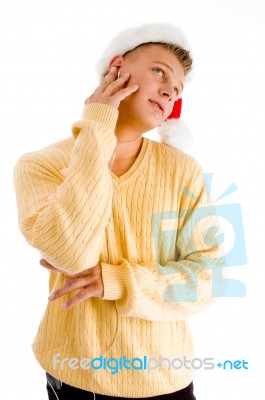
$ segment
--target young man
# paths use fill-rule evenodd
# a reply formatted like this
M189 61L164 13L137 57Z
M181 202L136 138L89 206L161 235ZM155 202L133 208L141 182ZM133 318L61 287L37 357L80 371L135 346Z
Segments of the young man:
M204 308L212 299L211 270L221 268L222 264L217 241L209 231L207 237L203 236L205 227L217 226L213 215L204 215L199 211L207 208L206 192L201 167L195 159L178 149L142 137L142 134L164 123L171 113L184 88L186 79L191 70L192 60L181 31L167 24L150 24L124 31L111 42L97 68L104 79L85 102L82 119L72 126L73 137L21 157L15 169L15 178L20 228L28 242L40 251L42 259L40 264L50 270L49 301L33 345L35 356L47 374L47 388L50 399L90 399L96 392L96 398L124 398L193 399L193 369L190 364L193 357L193 346L190 332L185 322L186 318Z

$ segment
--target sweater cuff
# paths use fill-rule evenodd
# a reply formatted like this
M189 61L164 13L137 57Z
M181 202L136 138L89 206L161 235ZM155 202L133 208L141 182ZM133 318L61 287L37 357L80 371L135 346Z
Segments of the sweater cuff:
M102 272L102 276L104 289L104 293L103 300L117 300L121 299L125 291L125 277L126 275L124 269L121 265L113 265L101 262Z
M96 103L92 103L86 105L83 110L82 116L82 120L93 120L101 123L113 129L115 129L118 117L118 109L112 106L104 104Z

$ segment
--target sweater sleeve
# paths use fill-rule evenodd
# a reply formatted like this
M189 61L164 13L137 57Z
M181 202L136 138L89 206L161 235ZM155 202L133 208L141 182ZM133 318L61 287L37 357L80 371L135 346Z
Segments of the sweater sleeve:
M114 133L118 115L118 110L111 106L99 104L91 104L85 106L81 120L73 124L72 131L75 141L67 168L61 171L55 157L48 152L29 153L21 157L14 169L14 177L18 208L20 229L29 244L39 250L41 254L49 263L70 274L75 274L87 268L95 266L98 262L104 236L104 231L111 213L112 205L112 182L108 164L116 145L116 137Z
M130 264L126 259L121 259L119 265L113 265L106 263L102 263L102 270L104 286L104 300L115 300L117 309L122 317L134 317L154 321L171 321L184 319L202 310L214 301L216 295L220 296L224 289L222 277L222 271L225 264L225 259L221 226L216 214L216 210L212 202L207 200L207 195L202 170L196 182L196 187L189 186L184 188L177 217L176 241L175 245L176 255L175 260L163 263L155 262ZM163 247L170 246L170 233L166 240L166 232L162 233L161 228L161 221L153 221L154 225L159 224L159 230L153 229L153 235L162 240L152 238L158 248L157 254L163 254ZM168 232L172 231L172 220L163 221L169 223ZM163 258L158 255L159 261Z

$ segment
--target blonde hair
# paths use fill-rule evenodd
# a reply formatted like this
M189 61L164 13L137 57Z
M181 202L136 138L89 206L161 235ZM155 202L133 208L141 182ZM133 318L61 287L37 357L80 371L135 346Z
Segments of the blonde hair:
M177 58L183 67L184 71L184 74L187 75L192 69L193 60L190 54L190 51L186 50L182 47L179 45L171 43L159 42L147 42L149 43L144 43L125 53L123 56L131 55L135 54L134 51L145 46L154 45L159 45L164 47L171 51Z

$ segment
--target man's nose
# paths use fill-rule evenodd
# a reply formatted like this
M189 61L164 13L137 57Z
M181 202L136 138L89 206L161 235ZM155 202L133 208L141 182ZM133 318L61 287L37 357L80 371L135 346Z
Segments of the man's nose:
M160 88L159 92L161 96L168 99L168 100L172 100L174 96L175 93L174 88L169 85L164 85L164 86Z

